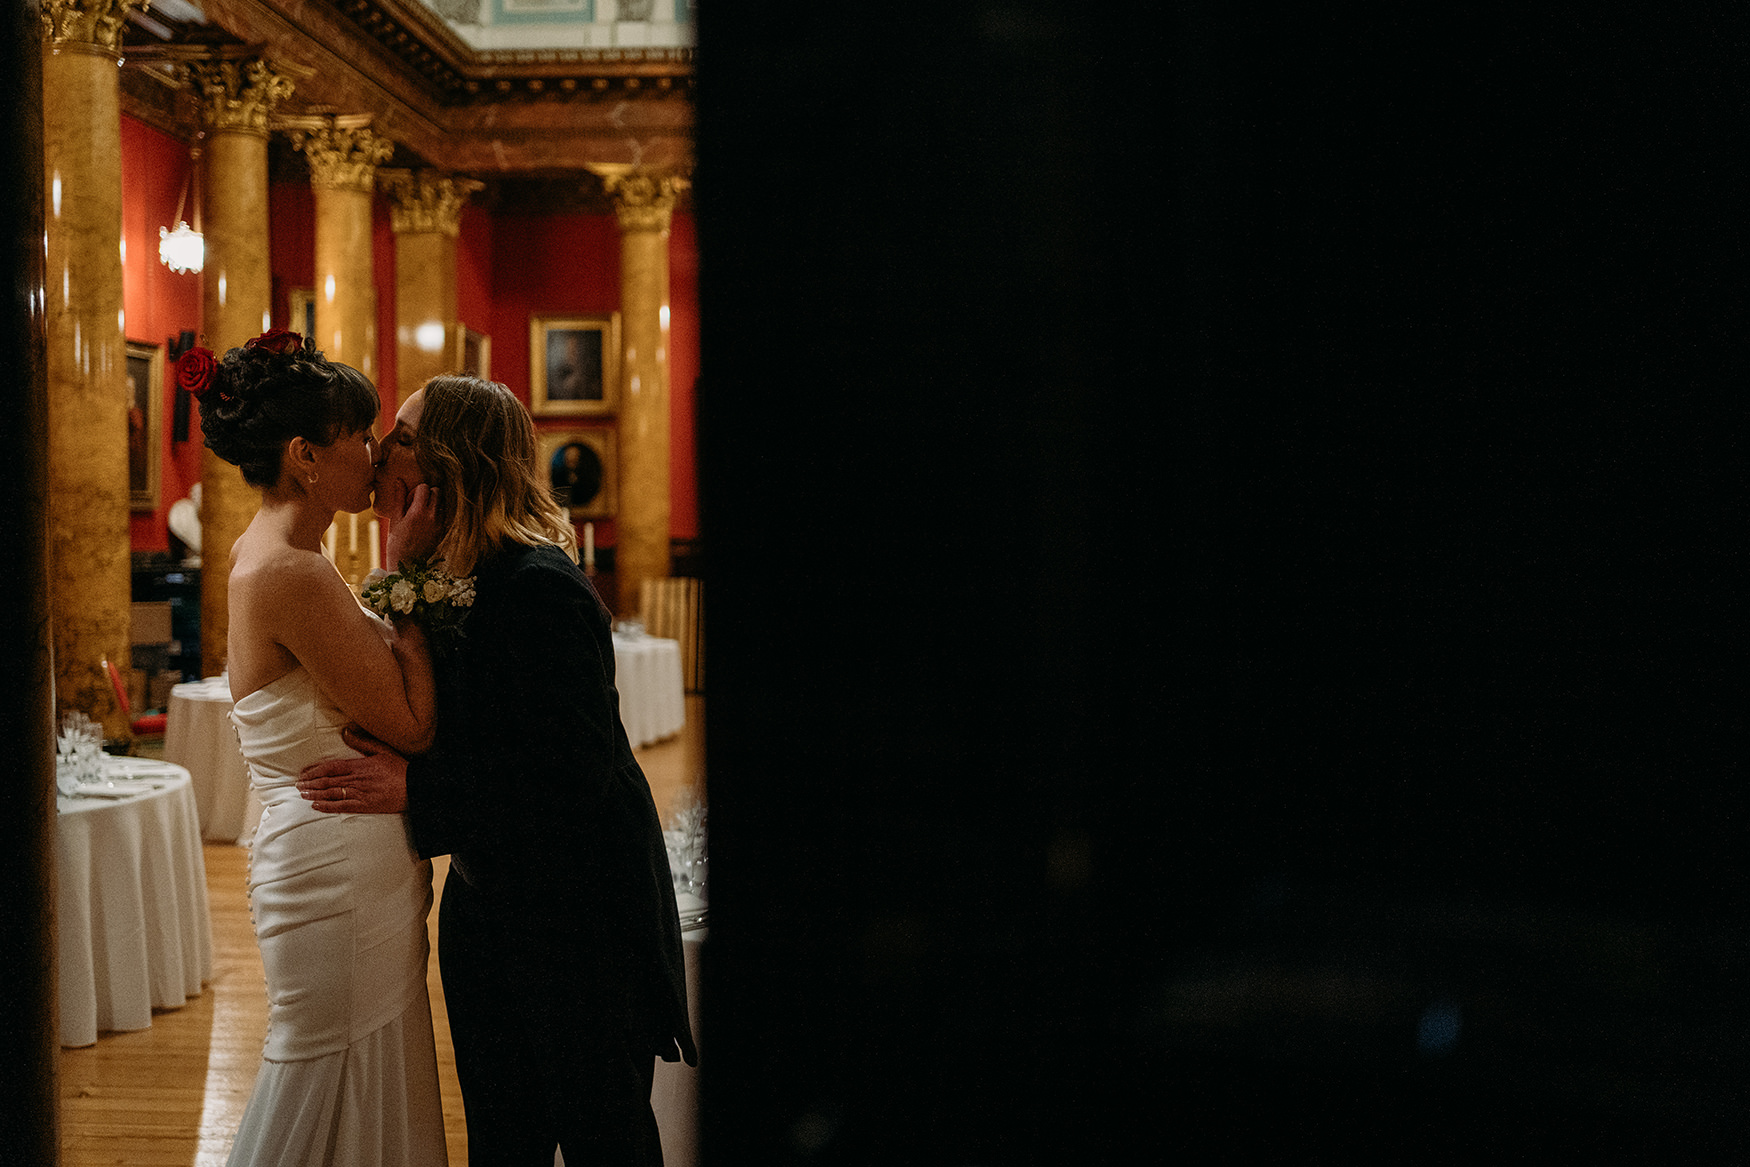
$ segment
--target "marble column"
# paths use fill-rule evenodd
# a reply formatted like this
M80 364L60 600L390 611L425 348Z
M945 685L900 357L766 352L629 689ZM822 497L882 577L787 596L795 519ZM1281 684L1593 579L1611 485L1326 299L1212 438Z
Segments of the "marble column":
M43 92L55 96L43 104L50 555L56 696L58 710L81 710L102 721L106 737L125 737L129 730L101 664L106 657L122 668L130 662L131 573L123 300L118 55L121 29L132 0L43 0Z
M462 209L471 193L485 186L481 182L420 171L381 171L380 179L393 198L392 221L396 247L397 407L434 375L461 371L456 287L457 245Z
M315 206L315 327L317 347L331 360L354 366L375 383L377 379L376 299L373 260L372 209L377 168L393 154L393 142L370 129L368 114L300 119L291 135L293 145L304 152L310 167ZM330 545L340 573L356 588L370 569L368 540L353 537L353 530L367 530L372 517L367 510L356 517L338 514Z
M622 237L621 304L624 349L617 438L620 468L615 553L618 613L637 611L642 581L667 576L670 571L670 434L667 348L668 328L668 234L676 195L690 184L686 177L617 166L595 168L613 199Z
M293 91L291 82L266 62L253 57L189 62L187 68L206 128L204 199L203 344L221 354L264 332L269 325L272 293L270 267L267 152L270 117L276 105ZM216 675L224 669L228 649L228 581L226 569L231 548L255 514L260 500L257 490L244 482L239 470L203 448L201 467L202 497L202 551L201 642L203 675Z

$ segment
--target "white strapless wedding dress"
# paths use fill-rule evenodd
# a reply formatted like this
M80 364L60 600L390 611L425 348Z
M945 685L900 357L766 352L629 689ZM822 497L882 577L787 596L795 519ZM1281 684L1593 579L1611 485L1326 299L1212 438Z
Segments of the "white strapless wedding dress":
M430 864L415 857L400 815L323 814L300 796L294 784L303 767L326 758L358 756L340 738L347 719L321 692L306 669L300 667L236 703L232 715L263 811L254 841L249 880L250 906L266 974L270 1006L269 1025L260 1072L228 1161L232 1167L443 1167L447 1161L427 980L427 916L432 900Z

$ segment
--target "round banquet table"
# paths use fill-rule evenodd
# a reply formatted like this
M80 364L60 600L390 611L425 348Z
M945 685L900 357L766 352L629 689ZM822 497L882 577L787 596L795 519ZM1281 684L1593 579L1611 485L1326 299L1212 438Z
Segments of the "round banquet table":
M104 773L117 787L105 795L57 798L57 878L60 1038L63 1047L95 1044L99 1031L149 1029L153 1008L179 1008L212 977L213 955L201 837L188 772L177 765L135 758L105 758Z
M621 718L631 745L640 747L679 733L685 722L685 706L679 641L670 639L615 632L613 638L616 666L616 685L620 698Z
M247 845L253 836L261 806L250 785L247 770L230 716L233 703L226 678L214 677L172 687L167 715L164 748L164 759L187 769L193 782L194 800L204 839Z

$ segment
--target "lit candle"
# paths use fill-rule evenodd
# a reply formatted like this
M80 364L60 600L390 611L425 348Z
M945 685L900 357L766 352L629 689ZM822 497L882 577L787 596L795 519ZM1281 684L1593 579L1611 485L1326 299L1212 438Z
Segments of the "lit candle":
M586 567L594 567L594 544L593 523L586 522L584 526L584 562Z
M350 514L349 519L349 554L355 557L358 551L358 514Z
M371 572L381 568L381 551L379 541L379 522L373 518L368 524L369 563Z

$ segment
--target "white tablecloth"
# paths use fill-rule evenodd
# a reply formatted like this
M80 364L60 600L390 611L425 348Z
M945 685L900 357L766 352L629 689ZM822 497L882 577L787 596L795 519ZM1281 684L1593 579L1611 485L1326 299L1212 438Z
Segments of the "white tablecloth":
M225 678L209 678L202 681L179 684L172 688L167 716L164 750L164 759L187 769L193 781L194 799L204 839L245 844L252 838L260 812L259 800L253 794L234 727L229 719L233 703Z
M690 1167L697 1162L698 1088L699 1068L687 1066L684 1061L671 1063L659 1060L655 1066L651 1103L658 1122L666 1167ZM683 927L683 942L689 1010L695 1040L702 1062L704 1041L700 1014L699 983L700 954L708 932L702 921L703 905L695 896L683 894L678 897Z
M124 787L141 786L143 791L125 799L58 798L57 896L60 1016L60 1038L62 1046L91 1046L101 1031L148 1029L153 1008L179 1008L213 976L213 954L201 838L189 775L182 767L143 759L106 758L106 772ZM147 781L161 785L156 791L145 787Z
M616 661L616 684L620 697L621 718L632 746L640 747L678 733L685 723L685 706L679 641L671 639L615 633L613 638Z

